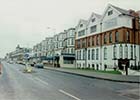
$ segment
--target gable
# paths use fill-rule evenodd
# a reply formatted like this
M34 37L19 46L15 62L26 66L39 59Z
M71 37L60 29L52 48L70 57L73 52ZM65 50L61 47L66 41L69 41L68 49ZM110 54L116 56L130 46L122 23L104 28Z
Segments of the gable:
M108 5L108 6L105 10L103 15L101 21L103 21L114 18L115 17L116 17L122 13L120 12L116 9L110 5Z
M94 13L93 12L89 19L87 24L88 26L99 23L101 19L101 15L98 15Z
M78 24L76 28L77 30L81 29L86 28L87 22L88 21L84 20L80 19Z

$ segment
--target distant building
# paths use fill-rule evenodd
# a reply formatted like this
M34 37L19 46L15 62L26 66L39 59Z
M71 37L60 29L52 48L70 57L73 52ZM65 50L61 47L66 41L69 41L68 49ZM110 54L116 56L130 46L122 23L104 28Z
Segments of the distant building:
M21 46L19 44L16 48L16 50L11 52L7 54L8 58L7 56L8 60L12 60L16 62L24 61L25 59L24 55L28 53L31 53L32 51L32 49L30 48L19 47Z
M66 38L64 40L64 44L63 53L71 54L75 54L75 28L71 28L67 30L66 33Z
M63 41L63 47L60 57L60 63L61 67L75 67L75 28L71 28L67 30L65 30L66 34L66 36L64 40Z
M58 37L54 37L55 41L54 39L55 43L54 46L55 44L54 52L55 50L55 55L61 55L61 54L63 51L65 44L64 46L64 42L66 38L66 32L62 32L56 35Z
M49 65L47 66L63 67L74 67L75 63L75 29L73 28L71 28L66 31L62 32L58 34L56 34L52 37L46 37L45 40L42 41L34 46L33 49L34 55L36 59L42 60L43 63Z

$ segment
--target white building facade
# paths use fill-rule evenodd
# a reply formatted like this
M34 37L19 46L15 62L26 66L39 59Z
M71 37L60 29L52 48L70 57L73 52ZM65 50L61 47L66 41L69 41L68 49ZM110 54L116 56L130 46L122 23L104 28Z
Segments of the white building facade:
M140 37L139 20L138 15L135 11L122 9L109 4L105 10L103 15L102 16L98 14L94 13L92 13L92 14L88 20L80 20L76 28L76 41L75 45L76 49L76 67L85 68L91 68L103 70L106 68L115 68L124 69L124 66L131 67L135 66L136 67L140 66Z
M66 32L66 36L64 40L63 41L63 46L64 44L63 48L63 52L61 53L71 54L75 54L75 28L71 28L67 30L64 31Z
M56 34L52 37L46 37L44 41L43 39L40 43L36 44L33 48L34 56L36 59L39 59L43 61L47 66L64 67L74 67L75 63L75 28L71 28L66 31L66 30L63 32ZM42 60L43 59L45 60Z

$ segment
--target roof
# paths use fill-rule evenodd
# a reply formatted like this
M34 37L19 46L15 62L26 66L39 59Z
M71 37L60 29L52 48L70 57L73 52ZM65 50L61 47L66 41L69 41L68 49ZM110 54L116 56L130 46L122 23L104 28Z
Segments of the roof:
M130 11L125 9L120 8L110 4L110 5L121 13L123 14L130 15Z
M135 12L135 10L132 10L132 9L126 10L126 9L123 9L110 4L111 6L121 13L121 14L124 14L129 16L135 16L135 17L138 16L138 14L139 14L140 17L140 11ZM137 14L137 13L139 13Z
M75 28L69 28L68 31L71 30L75 30Z
M102 15L92 12L92 15L94 15L99 18L103 17L102 16Z
M103 19L105 15L108 10L108 8L112 8L116 10L119 14L121 14L129 16L135 16L136 14L136 12L134 10L130 9L128 10L117 7L111 4L108 4L108 5L105 10L103 15L102 18Z

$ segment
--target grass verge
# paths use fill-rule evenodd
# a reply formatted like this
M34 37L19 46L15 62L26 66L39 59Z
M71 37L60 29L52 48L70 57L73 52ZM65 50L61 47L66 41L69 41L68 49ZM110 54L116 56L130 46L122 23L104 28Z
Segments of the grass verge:
M83 69L79 68L72 68L66 67L62 69L74 70L78 70L82 71L81 70L85 71L89 71L101 73L116 74L120 74L121 76L121 72L117 70L116 71L112 69L113 70L97 70L86 68Z

